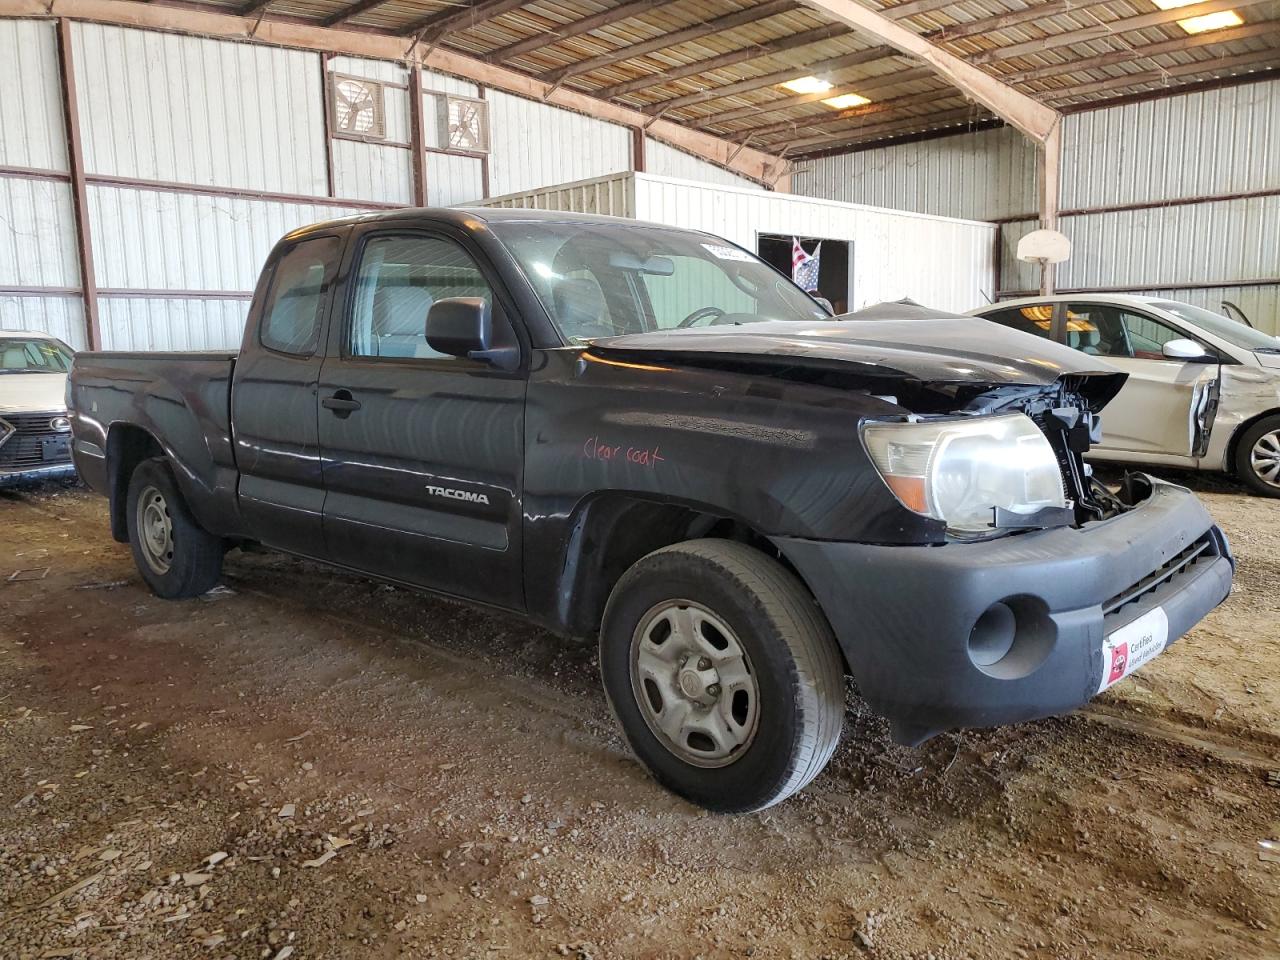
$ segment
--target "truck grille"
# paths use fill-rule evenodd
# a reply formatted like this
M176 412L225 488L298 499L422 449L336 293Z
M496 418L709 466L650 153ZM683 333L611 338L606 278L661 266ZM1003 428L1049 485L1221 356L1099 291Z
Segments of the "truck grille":
M42 413L0 414L0 470L23 469L71 462L69 447L51 456L46 453L55 441L68 441L68 432L54 430L50 422L55 418L67 415L62 410Z
M1136 602L1166 584L1192 573L1198 565L1212 563L1221 553L1210 532L1206 532L1203 536L1160 567L1105 602L1102 608L1104 617L1116 613L1126 606Z

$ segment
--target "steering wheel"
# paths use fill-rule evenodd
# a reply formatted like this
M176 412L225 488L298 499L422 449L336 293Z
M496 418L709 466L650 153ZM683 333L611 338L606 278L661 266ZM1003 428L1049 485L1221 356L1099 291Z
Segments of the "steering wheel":
M714 306L707 306L697 309L691 313L678 324L678 328L687 328L692 326L700 320L704 318L711 318L713 322L720 317L724 316L726 312L724 309Z

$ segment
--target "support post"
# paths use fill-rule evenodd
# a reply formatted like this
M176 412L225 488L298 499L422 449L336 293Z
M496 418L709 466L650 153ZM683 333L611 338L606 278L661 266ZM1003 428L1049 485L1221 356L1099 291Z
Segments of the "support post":
M413 204L416 208L427 206L426 155L424 147L422 65L414 60L410 65L411 72L409 85L410 113L410 140L412 156Z
M101 349L102 343L98 310L98 296L94 269L85 177L72 47L71 20L61 17L58 21L57 41L67 142L68 162L84 309L87 347L91 350Z
M325 155L327 196L331 198L336 197L335 170L333 143L333 103L329 65L332 54L323 51L320 58L321 62L323 124L323 133L325 140Z
M632 127L632 171L641 173L646 171L646 135L643 127Z
M482 198L487 199L491 196L490 179L490 160L492 145L490 142L480 159L482 188ZM477 97L482 100L487 100L486 89L483 85L477 85Z
M1061 123L1057 122L1052 128L1042 142L1037 145L1037 162L1039 186L1040 228L1048 230L1058 230L1062 144L1061 139ZM1054 292L1056 265L1044 262L1041 268L1041 295L1048 296Z

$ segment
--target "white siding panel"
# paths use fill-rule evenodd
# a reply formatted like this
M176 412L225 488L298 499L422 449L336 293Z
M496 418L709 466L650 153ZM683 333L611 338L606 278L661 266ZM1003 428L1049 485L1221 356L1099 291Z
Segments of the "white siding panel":
M333 145L335 193L341 198L408 204L412 203L412 152L405 148L365 143L335 138Z
M568 184L490 198L482 205L508 208L550 210L632 218L636 217L634 179L631 173L619 173L611 176L591 179Z
M694 156L653 138L645 138L645 172L659 176L706 182L752 189L764 189L760 185L749 179L735 174L703 159Z
M11 331L34 331L48 333L62 340L76 350L84 349L86 344L82 300L78 297L30 297L6 296L0 293L0 330Z
M132 299L110 297L99 300L99 313L104 349L148 351L181 350L234 350L239 347L250 302L241 300L140 298Z
M83 23L73 24L75 53L82 82L78 86L87 172L124 177L320 196L326 191L323 113L319 55L302 51Z
M630 132L627 128L498 91L489 93L492 150L490 171L491 191L498 195L600 176L630 169Z
M992 256L994 226L798 197L789 195L707 185L636 175L636 218L703 230L722 236L754 252L760 233L809 236L848 241L851 245L852 279L850 310L878 302L906 297L939 309L962 310L984 302L984 295L992 292L994 276Z
M1036 190L1036 152L1027 140L1010 127L896 145L804 161L800 166L813 168L795 175L792 187L797 194L968 219L997 219L1037 211L1038 205Z
M140 189L90 185L88 195L97 281L100 287L157 290L253 291L264 258L281 236L299 226L350 215L351 209Z
M68 170L64 120L54 22L27 20L0 20L0 164L61 171Z
M0 177L0 285L17 286L79 286L79 272L70 184L61 182Z
M482 161L478 158L447 154L428 153L426 160L427 206L444 206L475 203L483 197Z

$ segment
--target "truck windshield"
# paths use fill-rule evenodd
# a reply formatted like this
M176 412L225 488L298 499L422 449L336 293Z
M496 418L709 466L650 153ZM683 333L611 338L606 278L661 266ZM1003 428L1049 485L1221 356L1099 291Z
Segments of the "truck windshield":
M30 338L0 337L0 375L16 373L64 373L70 370L72 362L72 352L59 342L41 338Z
M1152 305L1224 339L1236 346L1251 351L1267 353L1280 353L1280 338L1265 333L1222 315L1194 305L1176 301L1154 301Z
M771 320L812 322L829 316L825 310L783 275L748 252L710 235L655 227L574 222L510 221L490 224L492 230L518 262L562 334L573 343L624 334L698 326L731 325Z

